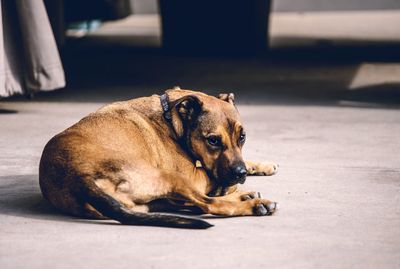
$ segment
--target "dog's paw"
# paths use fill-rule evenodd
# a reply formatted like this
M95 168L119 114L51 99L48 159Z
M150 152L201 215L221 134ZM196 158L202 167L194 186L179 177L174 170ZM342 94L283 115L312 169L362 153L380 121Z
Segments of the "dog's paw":
M272 202L268 200L263 199L259 199L255 204L253 208L253 214L256 216L266 216L271 215L277 211L278 209L278 205L276 202Z
M261 162L259 163L252 163L248 165L247 170L248 175L263 176L270 176L275 174L279 171L278 170L279 165L275 163L269 162Z

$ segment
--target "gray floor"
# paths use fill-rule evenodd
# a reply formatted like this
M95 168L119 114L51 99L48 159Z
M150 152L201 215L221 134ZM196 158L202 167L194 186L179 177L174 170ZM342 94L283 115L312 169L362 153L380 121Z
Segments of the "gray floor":
M100 47L68 51L64 56L69 86L64 90L38 95L31 102L21 97L0 101L0 158L0 268L255 268L400 268L400 69L398 48L357 48L317 50L296 50L274 52L269 58L233 59L166 56L157 52L142 52L122 46L115 48ZM111 221L97 222L78 219L60 215L41 198L38 186L38 162L45 143L54 135L105 103L110 101L148 95L174 85L202 90L214 94L221 91L232 91L236 93L240 111L248 133L245 156L253 160L271 160L280 163L280 172L272 177L249 178L243 188L262 192L264 196L280 203L280 211L272 217L205 218L216 226L206 231L196 231L149 227L121 226Z
M400 167L399 155L400 114L398 109L389 108L313 105L276 105L272 104L240 105L239 109L248 130L248 142L245 148L245 156L254 160L272 160L280 163L280 172L274 177L249 178L244 188L261 191L264 196L280 202L280 212L271 217L213 218L208 220L216 226L206 231L194 231L160 228L119 226L108 223L81 220L59 215L42 200L38 187L37 169L42 148L50 137L97 108L102 103L66 102L5 102L0 104L3 109L18 110L17 114L0 114L1 137L0 186L0 263L2 268L105 268L205 268L259 268L263 267L278 268L398 268L400 264Z

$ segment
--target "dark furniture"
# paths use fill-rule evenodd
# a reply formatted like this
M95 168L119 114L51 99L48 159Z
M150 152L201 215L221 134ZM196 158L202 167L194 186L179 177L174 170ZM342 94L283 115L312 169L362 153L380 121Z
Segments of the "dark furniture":
M162 35L163 47L167 50L176 53L203 54L253 54L265 51L268 45L268 25L271 2L271 0L159 0L160 9L162 20Z

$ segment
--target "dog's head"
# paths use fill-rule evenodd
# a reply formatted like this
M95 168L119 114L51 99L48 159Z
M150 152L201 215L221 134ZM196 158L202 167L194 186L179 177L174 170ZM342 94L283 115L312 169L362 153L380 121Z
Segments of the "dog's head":
M219 185L224 186L230 186L240 183L244 183L247 173L245 164L242 157L242 147L245 143L246 135L240 120L239 114L234 103L234 96L231 92L230 94L220 94L218 98L202 94L190 94L177 99L174 103L171 111L173 127L178 138L185 146L192 156L199 160L209 176L213 180Z

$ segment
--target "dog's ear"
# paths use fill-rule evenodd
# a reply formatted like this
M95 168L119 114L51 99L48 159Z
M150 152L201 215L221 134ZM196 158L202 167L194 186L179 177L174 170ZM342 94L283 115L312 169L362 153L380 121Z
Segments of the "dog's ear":
M235 105L235 97L233 93L220 93L218 96L218 98L224 101L231 103L233 105Z
M184 135L186 127L188 128L196 121L202 110L203 103L199 98L193 95L189 95L181 98L175 101L173 107L171 111L172 124L176 134L180 139Z

